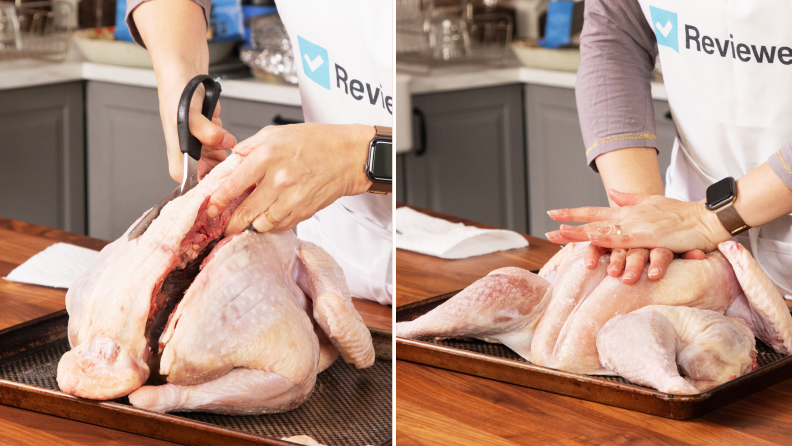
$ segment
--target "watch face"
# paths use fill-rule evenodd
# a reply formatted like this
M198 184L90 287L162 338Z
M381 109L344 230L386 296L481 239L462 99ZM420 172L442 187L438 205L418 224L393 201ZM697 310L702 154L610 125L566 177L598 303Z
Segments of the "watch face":
M370 158L368 166L368 176L372 181L383 182L392 182L392 141L388 140L377 140L372 141L372 146L370 152Z
M715 183L706 189L706 206L708 210L716 210L732 201L736 194L736 182L732 177L728 177Z

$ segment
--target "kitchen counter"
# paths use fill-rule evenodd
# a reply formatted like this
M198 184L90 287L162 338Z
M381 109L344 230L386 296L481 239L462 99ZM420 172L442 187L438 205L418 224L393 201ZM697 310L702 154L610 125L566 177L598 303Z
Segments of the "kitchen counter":
M156 80L153 70L100 64L81 61L68 61L61 63L53 63L30 59L0 61L0 90L6 90L83 80L105 82L133 86L156 88ZM297 106L301 105L299 88L294 85L267 82L253 78L222 81L223 97L275 104Z
M17 283L1 279L17 266L55 242L65 242L92 249L99 250L106 245L106 241L7 219L0 217L0 330L65 308L65 290ZM108 444L138 446L171 445L171 443L30 411L0 405L0 444L16 444L103 445ZM367 326L391 329L391 307L368 301L353 298L353 302Z
M493 445L532 444L664 444L687 445L715 444L754 445L789 444L792 425L792 380L782 382L694 420L676 421L555 394L403 361L397 361L397 416L397 443L407 445L430 444L488 444ZM445 260L397 249L396 304L399 306L462 288L498 267L517 266L528 269L539 269L559 248L538 238L527 236L529 247L460 260ZM452 221L487 226L435 213L423 211Z

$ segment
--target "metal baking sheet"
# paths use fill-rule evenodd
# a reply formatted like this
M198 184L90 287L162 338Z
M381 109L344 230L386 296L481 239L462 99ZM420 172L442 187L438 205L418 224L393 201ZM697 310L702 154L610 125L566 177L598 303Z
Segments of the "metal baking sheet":
M673 395L632 383L618 376L594 376L571 373L534 365L524 359L502 344L494 344L476 340L466 341L455 339L438 340L430 338L411 340L396 337L396 359L404 360L582 399L668 418L681 420L695 418L784 380L792 376L792 358L776 353L757 339L757 370L703 393L695 395ZM462 290L397 307L396 312L396 322L411 321L435 308Z
M308 401L296 409L285 413L254 416L232 416L195 412L189 413L161 414L132 407L126 397L114 401L102 402L79 398L61 393L56 382L57 363L68 349L67 332L68 316L64 310L0 331L0 404L31 410L164 440L191 445L261 444L286 446L294 444L277 439L297 435L307 435L328 446L350 445L354 446L392 444L392 347L390 331L370 328L378 357L373 367L359 371L339 358L333 366L318 375L314 392Z

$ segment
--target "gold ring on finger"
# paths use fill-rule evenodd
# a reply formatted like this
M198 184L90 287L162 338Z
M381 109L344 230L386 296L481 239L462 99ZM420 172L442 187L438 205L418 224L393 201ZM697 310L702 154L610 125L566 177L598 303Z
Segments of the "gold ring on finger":
M622 234L622 230L620 225L614 225L615 229L617 235L621 235Z
M268 208L264 211L264 215L266 218L273 226L277 226L280 222L276 220L270 215L269 208Z

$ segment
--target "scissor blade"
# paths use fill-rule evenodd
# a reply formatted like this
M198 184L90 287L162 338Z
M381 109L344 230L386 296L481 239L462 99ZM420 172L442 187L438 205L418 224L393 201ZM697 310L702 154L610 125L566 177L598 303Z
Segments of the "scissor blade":
M129 233L128 240L133 240L137 238L145 232L153 221L158 217L163 207L168 203L180 195L181 185L172 191L169 195L147 213Z
M184 162L183 181L180 187L180 195L183 195L195 187L198 183L197 161L187 154L183 154Z

